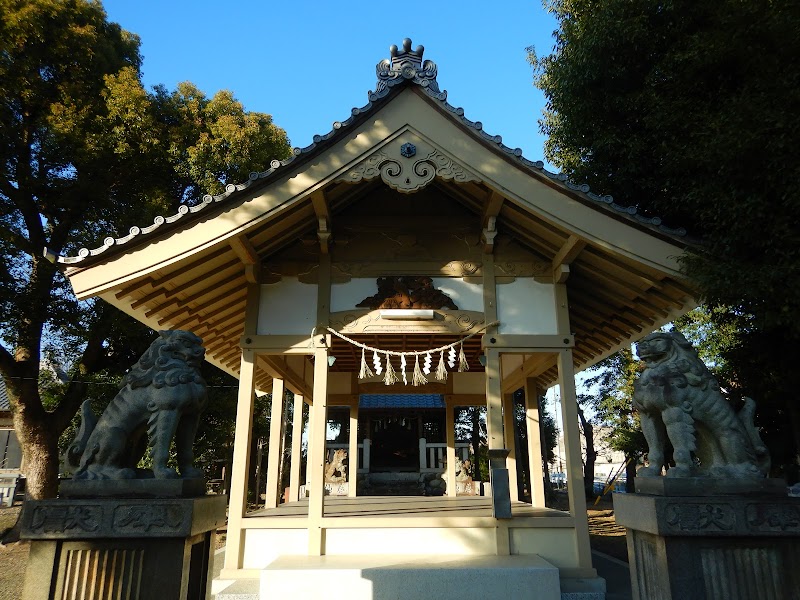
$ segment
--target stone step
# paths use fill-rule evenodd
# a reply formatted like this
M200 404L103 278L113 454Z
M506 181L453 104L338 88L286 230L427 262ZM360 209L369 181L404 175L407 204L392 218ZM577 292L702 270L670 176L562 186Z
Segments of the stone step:
M260 600L260 581L257 579L242 579L226 581L214 580L212 587L212 597L216 600Z
M261 574L261 598L302 598L306 600L340 598L351 600L418 600L427 598L439 600L484 600L488 598L528 598L534 589L537 600L561 600L558 568L536 555L514 556L425 555L340 555L336 556L282 556L269 565Z
M420 496L424 495L424 488L418 481L384 481L372 482L368 485L361 486L359 489L359 495L380 496Z
M416 472L388 471L386 472L374 472L369 474L369 479L371 483L382 482L397 482L401 481L410 482L418 482L420 478L420 474Z

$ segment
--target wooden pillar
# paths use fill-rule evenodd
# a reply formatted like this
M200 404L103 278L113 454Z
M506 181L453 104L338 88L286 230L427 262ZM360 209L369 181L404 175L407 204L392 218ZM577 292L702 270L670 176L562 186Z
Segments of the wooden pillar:
M348 463L348 497L357 497L358 448L358 415L359 409L357 397L355 401L350 407L349 418L349 440Z
M539 391L535 378L526 378L525 385L526 428L527 432L530 480L530 489L532 505L538 507L545 507L545 492L543 468L543 454L539 405Z
M251 350L243 350L241 360L233 456L225 561L225 570L236 570L242 568L244 544L242 522L246 510L248 478L250 467L250 458L249 453L251 442L255 388L255 353Z
M446 405L446 440L447 444L446 453L446 484L447 482L446 492L448 496L453 497L457 496L455 464L456 459L455 446L455 416L454 418L455 407L448 403Z
M562 424L563 423L570 512L574 519L578 545L578 555L580 567L585 568L591 568L591 556L585 494L583 483L583 470L578 423L577 405L571 349L564 349L558 353L558 373L561 398Z
M515 436L516 438L516 430L514 418L514 405L512 393L505 393L503 396L503 409L505 441L505 447L509 449L509 454L507 460L507 466L509 474L510 496L512 501L519 501L518 484L518 479Z
M233 462L231 466L230 495L228 514L228 529L224 567L225 571L234 571L242 568L244 551L243 519L247 505L247 491L250 468L250 453L255 393L256 355L253 350L243 350L241 356L234 440ZM261 288L258 283L248 283L244 329L244 334L255 334L257 330Z
M485 351L487 357L486 372L487 429L488 449L499 449L504 448L503 419L502 410L502 396L499 351L488 347Z
M324 555L324 533L321 522L324 508L324 470L326 458L327 401L328 355L328 348L317 348L314 352L314 375L310 433L308 440L308 457L307 468L310 472L310 483L308 525L308 554L314 556Z
M576 392L572 348L566 348L558 352L557 358L558 380L561 393L561 404L562 424L564 431L565 453L570 511L575 523L579 567L588 569L592 567L585 494L583 483L583 469L578 422ZM559 334L568 335L570 331L568 303L566 283L555 284L556 311Z
M268 454L267 481L265 500L265 508L274 508L278 506L280 497L279 490L281 483L278 479L280 471L280 464L282 457L283 417L284 395L285 388L283 379L273 378L269 446Z
M290 500L295 501L299 500L300 475L302 458L303 411L304 409L304 397L299 394L294 394L292 434L292 446L290 468Z

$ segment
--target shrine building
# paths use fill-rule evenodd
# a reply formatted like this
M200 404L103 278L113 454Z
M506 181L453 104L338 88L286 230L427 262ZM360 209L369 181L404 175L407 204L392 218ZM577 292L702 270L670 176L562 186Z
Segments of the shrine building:
M472 597L456 584L469 572L469 588L487 598L603 598L603 584L592 565L583 486L574 375L696 306L693 290L679 272L679 259L686 250L685 234L546 170L541 162L532 162L450 104L437 82L437 66L407 40L377 65L377 83L367 103L303 149L194 206L190 206L72 257L53 257L64 266L79 299L99 297L154 329L189 329L204 340L207 360L240 380L223 580L260 579L262 597L320 597L321 585L347 586L349 598ZM565 511L546 507L538 399L552 385L560 385L569 506ZM265 487L257 510L248 510L248 481L254 464L252 430L255 393L282 398L293 393L293 419L287 419L283 402L273 402ZM474 446L455 438L456 410L485 406L490 481L477 481ZM413 495L369 495L369 489L387 473L401 474L421 491ZM522 453L515 443L513 397L524 389L527 446ZM287 492L278 482L285 428L293 431ZM308 412L307 457L301 447L304 413Z

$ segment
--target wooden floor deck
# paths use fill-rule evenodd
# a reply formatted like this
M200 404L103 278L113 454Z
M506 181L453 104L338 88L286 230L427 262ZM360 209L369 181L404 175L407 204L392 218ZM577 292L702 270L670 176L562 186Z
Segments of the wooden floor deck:
M399 519L427 517L434 518L449 517L470 518L492 518L491 497L432 497L410 496L365 496L353 498L347 497L329 496L324 499L324 518L334 517L365 518L386 517ZM248 513L245 518L259 517L282 518L306 518L308 514L308 498L299 501L283 504L277 508L255 510ZM523 502L512 502L512 518L570 518L569 513L549 508L535 507Z

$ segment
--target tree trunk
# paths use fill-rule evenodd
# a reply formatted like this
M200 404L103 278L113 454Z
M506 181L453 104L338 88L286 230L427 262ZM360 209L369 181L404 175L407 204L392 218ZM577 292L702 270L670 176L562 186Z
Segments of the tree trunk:
M630 456L626 455L626 493L635 493L635 483L637 460L635 456Z
M578 414L585 440L586 456L584 467L584 475L583 480L586 498L593 498L594 471L597 454L594 446L593 437L593 425L586 419L582 408L578 405Z
M58 435L53 433L49 433L46 426L37 425L33 427L32 435L28 435L22 449L26 467L25 475L26 479L26 499L43 499L56 497L59 483L59 464Z
M540 448L542 459L542 468L544 480L545 504L551 503L554 498L554 491L549 469L549 450L547 442L548 437L546 432L545 419L543 418L545 405L541 399L539 402L539 426Z
M480 444L480 410L476 407L469 407L471 424L471 443L474 457L477 464L479 454Z
M58 475L59 459L58 442L59 434L48 428L47 423L43 424L32 419L25 419L23 411L14 411L13 415L14 427L18 437L23 454L26 499L32 499L36 500L56 497L59 483ZM14 526L2 533L1 544L8 544L20 541L20 520L18 519Z
M786 473L787 484L792 485L800 480L800 403L790 400L787 405L795 447L794 462Z

